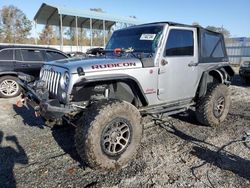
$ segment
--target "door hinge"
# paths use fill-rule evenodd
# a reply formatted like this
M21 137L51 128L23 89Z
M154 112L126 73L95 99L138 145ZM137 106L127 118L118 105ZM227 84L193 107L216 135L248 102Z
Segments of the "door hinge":
M157 94L159 95L164 93L165 90L162 88L161 88L157 90Z
M162 67L158 69L158 74L161 74L166 72L166 68L164 67Z

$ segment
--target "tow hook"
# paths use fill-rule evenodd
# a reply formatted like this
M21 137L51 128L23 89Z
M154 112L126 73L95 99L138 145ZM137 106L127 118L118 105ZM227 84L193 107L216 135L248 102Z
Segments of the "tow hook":
M37 105L34 109L36 118L37 117L40 117L41 115L40 111L40 107L38 106Z
M22 108L23 107L25 103L27 98L22 98L16 102L16 106L20 108Z

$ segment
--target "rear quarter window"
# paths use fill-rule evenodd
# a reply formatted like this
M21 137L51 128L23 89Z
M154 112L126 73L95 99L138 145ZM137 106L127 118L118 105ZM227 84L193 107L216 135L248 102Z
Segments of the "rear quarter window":
M224 57L224 52L223 50L221 37L219 35L215 35L208 33L204 33L202 39L202 57L210 57L215 58Z
M200 45L199 52L199 62L202 63L210 63L223 62L227 62L228 60L227 54L224 41L224 38L222 34L214 32L200 28L199 39L199 47Z
M54 51L46 51L47 62L48 61L53 61L67 58L64 54Z

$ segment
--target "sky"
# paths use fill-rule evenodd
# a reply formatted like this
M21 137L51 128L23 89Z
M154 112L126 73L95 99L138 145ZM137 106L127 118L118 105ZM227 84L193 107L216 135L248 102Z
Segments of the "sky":
M42 3L48 3L46 4L65 6L65 7L82 9L86 10L92 8L101 8L106 12L118 16L135 16L144 22L165 21L180 22L178 23L191 24L197 22L204 27L210 25L220 27L222 26L230 31L232 37L250 37L250 0L177 0L125 0L69 0L49 0L45 1L39 0L0 0L0 7L7 5L14 5L23 11L31 21L35 15Z

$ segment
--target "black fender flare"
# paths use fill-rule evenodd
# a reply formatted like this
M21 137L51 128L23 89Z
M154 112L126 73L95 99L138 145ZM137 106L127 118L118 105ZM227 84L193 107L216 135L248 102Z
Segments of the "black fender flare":
M235 75L234 71L230 65L225 65L227 66L214 67L205 71L202 75L201 78L198 88L197 93L199 98L205 95L207 91L207 86L211 81L211 77L216 78L216 80L223 84L228 85L230 85L231 78Z
M0 77L3 76L8 76L6 75L14 76L18 77L18 73L13 71L4 71L0 72Z
M81 79L78 83L75 84L75 86L78 86L87 84L95 82L123 82L127 84L130 87L134 94L136 94L139 98L140 99L143 106L147 106L148 105L148 101L138 80L132 76L120 74L110 74L110 75L92 76Z

